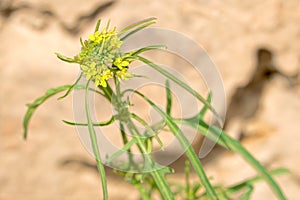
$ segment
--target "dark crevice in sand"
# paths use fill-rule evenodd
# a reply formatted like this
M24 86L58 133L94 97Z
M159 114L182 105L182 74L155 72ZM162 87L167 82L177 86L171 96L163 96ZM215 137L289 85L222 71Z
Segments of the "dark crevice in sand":
M96 18L105 11L113 6L116 1L112 0L103 3L103 2L97 4L97 5L93 6L91 10L85 13L78 14L76 18L72 24L67 24L53 9L49 9L44 7L39 7L35 6L25 3L21 3L17 5L13 5L13 1L0 1L0 17L5 19L3 20L8 21L15 15L20 12L25 12L29 15L37 15L42 18L48 22L50 21L54 21L59 24L64 31L70 35L75 36L82 32L83 29L91 23L93 23ZM46 28L45 26L40 29Z

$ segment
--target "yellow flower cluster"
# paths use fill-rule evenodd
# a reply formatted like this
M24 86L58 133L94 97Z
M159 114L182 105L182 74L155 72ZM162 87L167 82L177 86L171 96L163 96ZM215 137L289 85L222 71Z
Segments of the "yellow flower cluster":
M120 49L122 42L118 37L117 32L115 26L112 30L108 30L104 27L100 33L97 29L94 34L89 35L89 39L83 42L81 51L75 58L80 64L81 68L87 79L95 82L95 86L107 87L107 81L115 76L122 80L126 80L134 76L128 72L128 66L132 60L130 60L130 54L122 55Z

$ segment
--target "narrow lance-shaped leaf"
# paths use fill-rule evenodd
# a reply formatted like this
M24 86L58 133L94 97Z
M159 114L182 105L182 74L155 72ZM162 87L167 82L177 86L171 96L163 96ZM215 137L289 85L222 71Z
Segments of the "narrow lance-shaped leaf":
M24 139L27 139L28 131L28 125L31 118L33 114L40 105L48 99L56 94L69 89L69 88L73 86L70 85L66 85L50 89L46 91L46 93L42 96L38 98L32 103L31 104L27 104L28 108L23 121L24 134L23 135Z
M75 82L67 91L64 95L58 98L58 100L60 100L64 98L70 94L76 85L77 85L81 78L83 74L82 71L79 76Z
M110 21L111 23L110 19L109 19L106 26L106 30L108 30L110 25Z
M263 165L257 160L237 141L232 138L228 135L223 132L222 132L221 136L224 141L225 141L226 145L228 145L232 151L236 152L242 156L246 161L251 164L264 179L269 185L273 190L278 197L278 198L282 200L286 199L278 184L276 182L271 176Z
M229 194L229 195L239 191L240 190L248 186L248 185L252 185L258 182L263 180L263 177L259 176L255 176L255 177L247 179L248 180L242 181L242 182L229 187L225 190L225 193ZM269 171L269 174L274 177L275 176L281 175L284 174L289 173L291 172L287 169L283 168L280 168L276 169Z
M168 78L176 83L194 96L206 106L207 106L210 111L214 114L220 125L223 125L222 120L216 111L208 101L204 98L201 95L188 85L174 76L164 69L147 59L143 57L139 56L137 56L138 59L159 72Z
M167 102L166 109L166 113L169 115L171 115L172 101L172 95L170 87L170 84L168 80L167 79L165 84L166 92Z
M145 47L144 47L137 50L131 53L132 56L139 55L141 53L146 52L144 51L157 50L161 50L166 49L168 48L164 45L153 45Z
M101 20L98 20L96 25L94 33L95 31L95 34L98 30L99 32L100 23L101 25Z
M179 122L184 124L189 125L197 129L200 133L205 134L208 132L213 133L209 136L214 136L218 138L220 136L220 140L215 140L219 143L218 144L226 148L228 147L231 151L235 152L242 156L261 176L269 185L273 190L276 195L277 195L279 199L284 200L286 199L282 191L279 186L271 176L263 165L257 160L243 147L241 143L232 138L223 131L213 126L209 127L205 122L192 120L191 121L187 120L180 120ZM218 133L221 131L221 134Z
M61 60L65 62L72 63L78 63L78 61L74 59L63 55L59 53L55 53L57 57Z
M146 23L153 22L155 22L156 18L152 17L150 18L149 18L139 21L128 26L124 28L119 32L118 36L120 36L127 32L128 31L134 28L136 28L136 27Z
M252 185L248 185L248 187L247 187L245 192L244 193L240 198L240 200L249 200L253 191L253 186Z
M68 92L73 86L73 89L85 89L85 86L81 85L64 85L56 88L52 88L46 91L46 93L42 96L38 98L32 103L27 105L28 108L25 114L25 116L23 120L23 127L24 131L23 136L24 139L27 139L28 133L28 126L31 118L33 114L39 106L43 103L48 99L53 96L59 93L67 90ZM89 90L97 93L103 96L103 94L98 91L91 88L89 88Z
M145 24L140 26L141 27L138 27L135 29L131 31L120 39L122 41L123 41L130 36L139 31L155 23L155 21L151 21L146 23Z
M101 122L93 123L93 126L106 126L112 124L115 120L114 116L113 118L112 116L109 120ZM88 126L88 124L87 123L83 123L73 122L65 120L62 120L63 122L69 125L76 126Z
M200 119L204 119L203 118L208 109L207 106L204 105L200 112L199 111L199 115ZM207 98L207 100L211 105L211 103L212 97L211 99L212 94L210 91Z
M76 90L85 89L86 87L87 86L80 84L76 84L78 85L75 85L73 89ZM98 90L93 88L89 88L89 91L95 92L95 93L100 95L104 97L106 96L101 92Z
M106 159L106 163L108 164L112 162L115 159L120 156L125 152L128 152L131 147L136 143L136 139L134 138L132 139L123 146L121 150L120 148L120 150L116 152L108 158Z

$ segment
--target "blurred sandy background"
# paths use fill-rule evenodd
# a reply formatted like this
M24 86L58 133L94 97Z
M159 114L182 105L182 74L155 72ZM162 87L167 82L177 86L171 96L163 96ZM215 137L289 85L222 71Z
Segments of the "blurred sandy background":
M82 146L75 129L62 123L60 119L72 119L72 99L68 98L61 102L51 99L38 111L31 121L28 141L22 141L22 118L26 110L25 104L44 93L46 89L73 82L78 72L78 67L61 62L55 57L54 52L61 52L67 55L74 55L81 49L78 38L92 32L99 17L105 21L109 19L119 28L136 21L153 16L158 18L158 22L155 26L169 28L183 33L193 38L205 48L218 67L223 78L228 100L238 87L246 85L255 69L255 52L260 47L266 47L273 52L275 65L287 75L296 74L300 67L300 2L296 0L239 1L235 0L224 1L190 0L123 0L116 1L76 0L60 1L56 0L0 0L0 93L0 200L27 199L33 200L72 199L77 200L101 198L100 180L93 166L93 160ZM243 142L252 153L269 168L286 167L292 170L293 174L281 176L277 178L288 198L294 200L298 199L300 194L300 137L299 133L300 123L300 85L290 87L286 79L276 76L268 82L262 92L259 109L254 117L243 122L236 122L237 126L241 126L246 136ZM214 180L226 184L234 183L256 173L238 156L222 152L222 156L212 157L205 167ZM137 194L133 188L115 176L108 170L108 183L110 199L137 199ZM255 189L252 199L276 199L265 184L261 182ZM78 160L81 162L67 162L71 160Z

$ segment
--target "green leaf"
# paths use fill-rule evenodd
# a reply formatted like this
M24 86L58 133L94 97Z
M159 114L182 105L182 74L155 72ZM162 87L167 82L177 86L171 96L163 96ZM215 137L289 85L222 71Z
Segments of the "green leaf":
M148 192L147 193L147 189L144 187L143 186L141 182L139 181L133 181L133 183L132 183L138 190L141 195L142 199L145 200L150 200L152 199Z
M69 95L76 85L77 85L81 78L83 74L82 71L79 76L75 82L67 91L64 95L58 98L58 100L60 100L64 98Z
M188 85L174 76L164 69L147 59L143 57L139 56L137 56L137 59L151 67L159 72L168 78L176 83L190 93L206 106L215 116L220 125L224 125L223 124L222 120L216 111L208 101L204 98L197 92Z
M189 125L195 128L201 133L206 136L208 132L213 133L208 135L214 137L215 136L216 137L212 139L218 142L218 144L226 148L229 147L230 150L242 156L260 175L269 185L272 189L279 199L284 200L286 199L280 187L279 186L271 176L263 165L257 160L243 147L241 143L236 140L232 138L223 131L218 128L214 126L209 127L205 122L201 121L200 122L196 120L181 120L180 123L184 124ZM219 137L220 135L220 140L215 140L215 139ZM220 132L221 130L221 134L219 134Z
M155 164L157 169L159 169L159 171L165 175L168 174L174 173L175 172L173 168L167 167L163 166L165 167L163 167L160 165L156 163L157 164Z
M92 91L104 97L106 97L105 94L104 94L97 90L92 88L89 88L89 91ZM79 89L77 90L83 89L87 88L85 87L87 86L83 85L79 84L81 85L75 85L73 89L77 89L75 90Z
M23 121L24 134L23 135L24 139L27 139L28 131L28 125L31 118L33 114L40 105L48 99L54 95L63 91L67 90L71 87L73 86L69 85L65 85L56 88L52 88L46 91L46 93L42 96L38 98L32 103L27 105L28 108L24 118Z
M201 184L199 183L195 183L197 184L193 185L192 191L195 197L198 196L196 195L200 188L201 188Z
M119 37L128 31L139 26L143 24L146 24L150 22L154 22L155 23L156 18L152 17L150 18L149 18L139 21L128 26L124 28L120 31L118 35Z
M207 106L204 105L200 112L199 113L199 118L202 119L204 118L204 116L208 109ZM210 91L207 98L207 100L211 105L211 103L212 97L211 99L212 94Z
M81 47L85 47L85 45L81 37L80 38L80 44L83 46Z
M136 138L134 138L132 139L123 146L121 150L120 148L120 150L116 152L108 158L106 159L106 163L108 164L112 162L115 159L120 156L125 152L128 152L132 146L136 143Z
M253 186L252 185L248 185L246 190L244 194L239 198L242 200L249 200L251 195L253 191Z
M106 177L104 167L101 161L101 158L97 142L97 138L96 135L91 118L89 110L88 99L89 85L90 81L88 81L86 86L85 99L85 107L87 120L88 124L88 128L90 136L93 152L95 157L97 166L101 179L102 184L103 198L104 200L108 200L108 195Z
M165 86L166 90L167 102L166 109L166 113L169 115L171 115L172 101L172 95L170 87L170 84L168 80L166 80Z
M144 47L137 50L131 53L132 56L138 55L143 52L151 50L155 50L166 49L168 48L164 45L149 45L151 46Z
M246 187L248 187L248 185L252 185L258 182L263 180L264 179L260 176L256 176L251 178L250 178L242 182L229 187L226 189L225 193L230 195ZM268 172L271 176L276 176L288 173L290 173L291 172L287 169L283 168L277 168L279 169L275 169Z
M93 123L93 126L105 126L109 125L115 121L115 118L113 117L112 116L109 120L101 122ZM81 123L73 122L65 120L62 120L63 122L69 125L76 126L88 126L88 124L86 123Z
M284 195L279 186L268 172L264 166L257 160L243 147L241 143L235 140L228 135L223 132L222 132L221 136L227 145L229 145L230 149L235 152L241 155L246 161L253 166L262 177L269 185L273 190L278 197L278 198L282 200L286 199Z
M94 33L95 31L95 34L98 30L99 32L100 23L101 25L101 20L98 20L96 25Z
M106 26L106 30L108 30L110 25L110 21L111 23L110 19L109 19Z
M191 146L191 145L180 129L174 122L170 116L165 113L148 98L144 95L138 91L132 90L133 89L129 89L126 91L131 91L139 95L153 107L166 121L166 122L169 127L171 132L173 133L180 143L183 149L186 150L185 154L189 159L196 173L200 179L208 194L209 198L213 200L218 199L215 192L206 175L201 163L196 154Z
M61 60L65 62L72 63L78 63L75 59L67 57L59 53L55 53L57 57Z
M123 41L130 36L139 31L155 23L155 21L150 21L146 23L145 23L142 25L138 27L131 31L121 38L119 39L122 41Z

